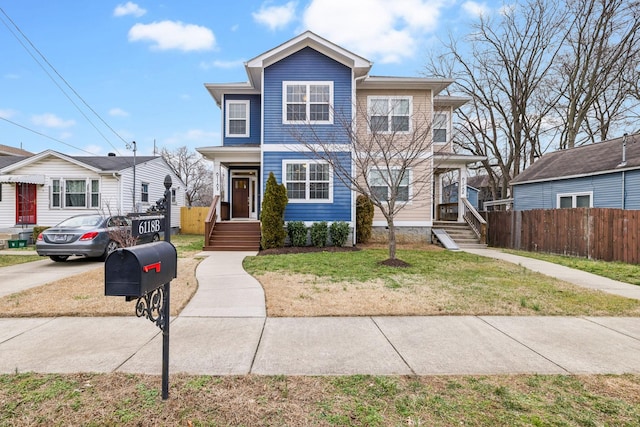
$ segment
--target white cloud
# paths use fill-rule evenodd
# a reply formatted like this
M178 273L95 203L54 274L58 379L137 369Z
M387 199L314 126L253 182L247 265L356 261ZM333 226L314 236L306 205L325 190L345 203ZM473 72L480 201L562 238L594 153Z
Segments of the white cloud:
M108 113L110 116L117 117L128 117L130 114L126 111L122 109L118 108L111 108Z
M303 15L303 25L308 29L371 60L378 60L383 63L402 62L404 58L410 58L416 55L420 39L426 34L435 32L440 22L441 9L446 6L445 0L395 0L391 2L384 0L311 0Z
M128 2L124 4L119 4L114 10L113 15L117 17L132 15L136 17L140 17L146 14L147 11L136 4L132 2Z
M18 74L12 73L8 73L10 74L6 74L3 76L5 79L12 80L16 80L21 78L22 77Z
M251 13L255 21L268 27L272 30L275 30L283 28L289 24L295 17L296 1L291 1L281 6L267 6L263 4L258 12Z
M16 111L9 109L0 109L0 117L2 117L6 119L9 119L15 116L16 115Z
M164 144L172 146L176 146L185 145L188 141L188 145L197 144L213 145L219 141L220 136L219 132L212 132L199 129L192 129L182 133L177 133L165 139Z
M84 154L86 155L86 152L92 153L92 154L97 155L102 155L103 153L103 147L98 145L88 145L83 148L83 149L85 152Z
M72 120L64 120L60 118L54 114L50 113L44 113L44 114L32 116L31 120L33 124L50 128L63 129L71 127L75 125L75 121L71 119Z
M485 16L489 13L489 9L485 3L480 3L473 1L468 1L462 4L462 8L467 14L473 16L471 17L476 17Z
M214 60L207 62L201 62L200 67L206 70L214 68L225 69L230 69L244 66L244 60L225 61L219 60Z
M191 24L187 24L177 21L161 21L148 24L136 24L130 30L128 36L129 41L149 41L153 43L152 49L163 50L175 49L185 51L212 50L215 46L216 40L212 31L205 27Z

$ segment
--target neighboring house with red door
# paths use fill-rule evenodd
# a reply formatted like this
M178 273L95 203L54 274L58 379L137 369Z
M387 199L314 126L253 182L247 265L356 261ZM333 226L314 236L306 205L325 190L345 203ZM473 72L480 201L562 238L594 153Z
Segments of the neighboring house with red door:
M185 205L185 185L171 170L162 157L154 156L71 156L50 150L33 155L12 155L0 156L0 228L6 231L32 229L34 225L52 226L68 217L78 214L96 212L108 214L126 214L134 212L144 212L164 195L164 178L168 173L172 179L172 228L180 228L180 207Z

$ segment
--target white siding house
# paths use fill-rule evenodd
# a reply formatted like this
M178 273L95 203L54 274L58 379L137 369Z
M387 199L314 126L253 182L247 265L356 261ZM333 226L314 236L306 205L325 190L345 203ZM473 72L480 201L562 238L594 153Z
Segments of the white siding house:
M168 174L172 180L172 211L171 226L175 229L180 228L180 207L185 205L185 185L171 170L162 157L142 156L134 157L103 156L83 157L66 155L50 150L31 156L1 156L0 161L0 229L31 228L35 225L51 226L73 215L92 212L123 214L145 211L164 195L164 179Z

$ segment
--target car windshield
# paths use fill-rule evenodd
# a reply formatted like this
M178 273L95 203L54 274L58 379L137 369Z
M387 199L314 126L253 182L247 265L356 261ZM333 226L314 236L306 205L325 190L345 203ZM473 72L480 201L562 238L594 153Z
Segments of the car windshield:
M88 216L82 216L72 217L65 220L58 224L59 227L75 227L98 226L103 218L98 215L90 215Z

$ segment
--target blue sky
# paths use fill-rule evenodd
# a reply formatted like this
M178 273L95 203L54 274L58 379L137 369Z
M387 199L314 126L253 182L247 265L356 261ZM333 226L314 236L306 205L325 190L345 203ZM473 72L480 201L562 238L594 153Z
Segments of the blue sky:
M0 144L18 147L36 153L49 149L72 155L106 155L109 151L131 156L125 142L137 141L137 155L151 155L154 145L172 150L183 145L191 148L220 145L220 111L204 87L205 83L240 82L247 80L243 63L308 29L374 62L371 75L421 76L427 51L450 33L464 34L468 24L482 13L495 13L497 2L426 0L344 0L252 1L172 0L156 1L0 0Z

